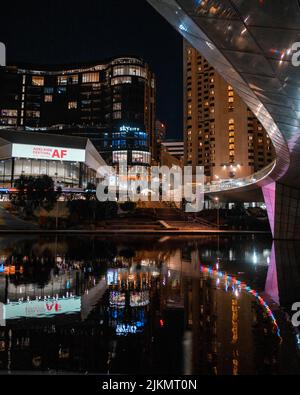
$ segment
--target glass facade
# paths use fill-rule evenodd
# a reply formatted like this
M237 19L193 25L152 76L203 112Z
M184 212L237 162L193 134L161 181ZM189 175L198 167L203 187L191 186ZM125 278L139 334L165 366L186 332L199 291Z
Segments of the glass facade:
M151 158L149 144L149 136L144 128L132 123L123 123L121 122L114 128L112 133L105 133L104 138L104 148L113 150L112 163L118 163L125 158L124 151L126 154L126 160L129 165L137 163L141 163L147 165L151 164Z
M96 183L96 172L88 167L83 163L75 162L65 162L34 159L16 158L14 159L8 159L0 161L0 183L3 186L10 186L12 181L14 181L22 175L29 176L35 176L48 175L57 183L61 184L63 186L82 187L86 187L88 182Z
M114 164L122 162L126 162L130 165L133 164L150 165L151 161L151 155L149 152L141 151L136 151L132 150L134 151L113 151L113 162Z

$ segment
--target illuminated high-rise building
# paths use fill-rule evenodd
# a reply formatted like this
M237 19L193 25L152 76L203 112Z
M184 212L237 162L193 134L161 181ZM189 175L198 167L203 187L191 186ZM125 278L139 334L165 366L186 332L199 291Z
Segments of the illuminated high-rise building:
M0 127L21 128L32 131L41 131L46 127L48 132L89 138L101 154L107 161L116 164L121 160L127 159L128 163L133 164L150 165L155 143L155 123L156 87L155 76L144 61L138 58L125 57L87 65L51 66L44 67L30 66L9 66L0 68Z
M225 179L245 177L261 169L274 160L274 151L271 141L263 127L254 115L247 107L234 90L197 50L192 47L185 40L184 45L184 131L185 153L185 164L194 166L204 166L206 181L210 182Z

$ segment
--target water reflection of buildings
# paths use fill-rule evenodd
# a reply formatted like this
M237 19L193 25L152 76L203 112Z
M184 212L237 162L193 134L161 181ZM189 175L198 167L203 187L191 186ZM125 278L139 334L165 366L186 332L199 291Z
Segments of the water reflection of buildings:
M88 347L92 348L96 341L96 335L98 331L91 327L82 327L81 325L90 313L95 304L103 295L106 289L105 275L95 271L92 264L83 260L68 260L63 256L55 256L51 254L39 256L9 256L3 261L4 269L0 279L0 295L2 306L1 325L5 327L0 328L0 368L10 370L36 370L54 369L81 370L85 368L80 349L83 339Z
M8 313L6 327L0 330L0 369L11 370L44 370L49 369L75 371L130 373L148 372L153 373L239 374L259 372L276 372L280 335L275 319L264 300L250 287L225 273L222 261L211 259L212 269L203 264L201 256L202 250L197 244L189 242L166 248L140 248L133 254L118 248L117 256L97 259L97 250L93 259L71 259L62 253L42 258L16 259L6 261L15 265L15 273L0 275L0 296ZM37 275L37 266L45 269Z
M109 326L115 329L115 334L120 336L130 334L142 333L149 318L150 291L152 290L152 273L149 271L133 271L129 269L108 269L107 274L107 284L109 288Z
M163 281L165 297L165 308L170 309L182 310L185 323L182 332L184 352L184 369L185 373L202 374L245 374L253 372L257 365L257 372L272 372L276 371L278 359L278 348L280 341L280 333L275 319L264 302L257 293L243 283L232 277L226 275L219 270L220 262L216 260L213 270L201 265L197 249L189 254L178 252L166 263ZM263 341L268 337L268 342Z

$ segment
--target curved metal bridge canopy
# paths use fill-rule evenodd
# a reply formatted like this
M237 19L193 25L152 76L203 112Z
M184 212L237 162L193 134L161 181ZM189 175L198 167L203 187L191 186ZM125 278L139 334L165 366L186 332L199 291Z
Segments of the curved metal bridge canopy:
M298 0L162 0L146 0L178 30L192 46L196 48L235 90L253 112L268 132L276 151L276 162L271 171L261 179L253 178L256 185L264 186L276 181L296 188L300 188L300 67L292 66L292 47L295 42L300 42L300 9Z

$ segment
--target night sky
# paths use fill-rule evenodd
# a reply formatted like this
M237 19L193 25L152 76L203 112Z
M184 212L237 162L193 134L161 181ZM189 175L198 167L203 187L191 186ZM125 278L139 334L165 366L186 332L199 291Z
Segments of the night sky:
M180 138L182 134L182 38L145 0L86 0L82 1L66 0L28 0L18 2L6 1L1 4L0 27L0 40L7 46L7 64L28 63L44 65L51 64L62 64L99 61L112 57L127 55L142 57L157 75L157 118L166 123L168 131L168 138Z

